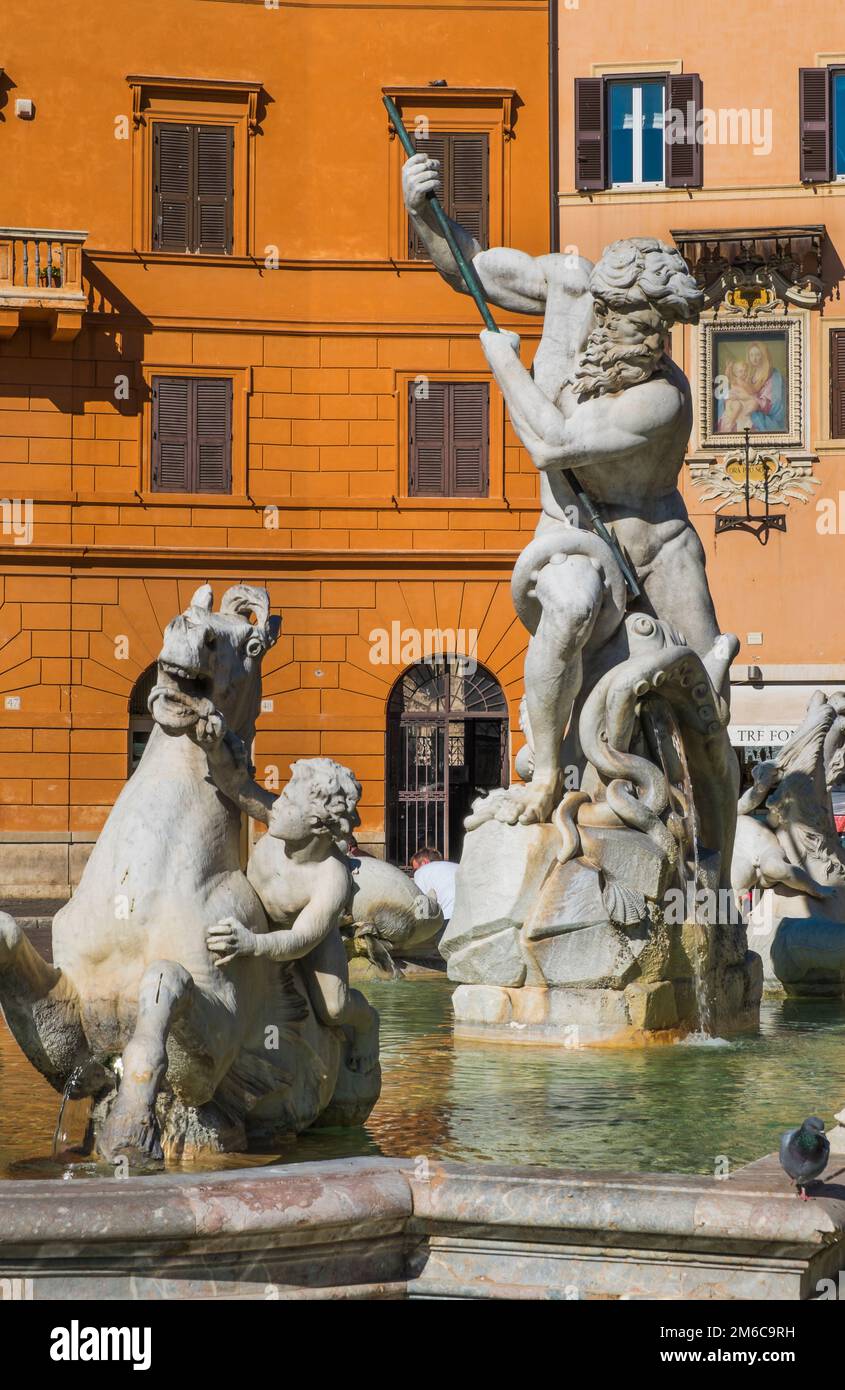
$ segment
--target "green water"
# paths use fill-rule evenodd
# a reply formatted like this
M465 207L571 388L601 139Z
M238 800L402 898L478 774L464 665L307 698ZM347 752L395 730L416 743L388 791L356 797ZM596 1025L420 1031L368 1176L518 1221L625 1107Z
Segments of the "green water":
M722 1155L734 1167L776 1149L780 1132L815 1112L829 1123L845 1103L845 1003L837 1001L764 1002L760 1031L719 1047L669 1046L635 1050L573 1050L454 1041L451 1036L450 986L444 979L367 984L366 992L381 1014L383 1095L363 1131L310 1131L273 1155L230 1155L221 1166L376 1155L587 1168L711 1173ZM56 1176L64 1167L49 1162L59 1099L30 1068L0 1024L0 1176ZM66 1125L74 1139L81 1128L81 1115L73 1114Z

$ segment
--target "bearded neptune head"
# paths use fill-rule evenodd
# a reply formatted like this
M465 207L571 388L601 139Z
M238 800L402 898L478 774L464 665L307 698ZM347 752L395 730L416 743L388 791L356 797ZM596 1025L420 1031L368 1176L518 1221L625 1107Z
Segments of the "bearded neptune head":
M596 326L589 338L580 364L572 379L579 398L620 390L648 379L661 359L670 329L676 322L696 322L703 305L703 295L678 251L653 238L628 238L609 245L591 273L589 285L593 297Z
M651 307L657 311L668 327L677 322L695 322L703 306L703 295L679 252L656 239L643 237L625 239L613 243L605 249L590 278L590 289L595 300L620 313Z

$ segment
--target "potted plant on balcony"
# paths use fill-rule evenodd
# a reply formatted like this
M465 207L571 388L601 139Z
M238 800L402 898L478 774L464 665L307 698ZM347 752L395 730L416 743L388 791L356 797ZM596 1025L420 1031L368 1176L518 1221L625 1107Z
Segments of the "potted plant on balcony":
M62 271L59 265L50 263L50 265L42 268L39 273L39 283L40 287L51 288L57 288L61 287L62 281Z

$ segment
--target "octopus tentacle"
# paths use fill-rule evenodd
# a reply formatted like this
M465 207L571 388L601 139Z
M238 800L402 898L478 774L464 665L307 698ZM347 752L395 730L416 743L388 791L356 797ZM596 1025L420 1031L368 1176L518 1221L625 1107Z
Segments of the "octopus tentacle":
M557 861L562 864L577 856L581 850L580 836L577 825L577 813L580 806L590 802L591 798L588 793L581 791L569 791L563 798L553 813L552 820L561 837L562 845L557 854Z

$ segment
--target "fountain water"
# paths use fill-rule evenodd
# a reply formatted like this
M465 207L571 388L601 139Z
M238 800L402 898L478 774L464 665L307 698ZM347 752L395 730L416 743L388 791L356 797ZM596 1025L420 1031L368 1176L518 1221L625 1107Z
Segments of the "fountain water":
M64 1086L53 1137L52 1152L54 1157L58 1155L60 1142L67 1139L67 1135L62 1133L62 1126L68 1101L73 1097L73 1093L84 1073L83 1065L77 1065L70 1074Z

